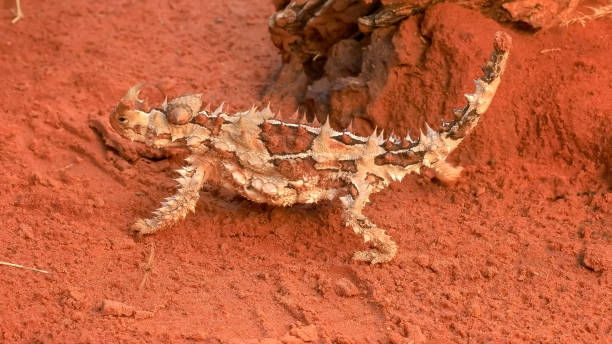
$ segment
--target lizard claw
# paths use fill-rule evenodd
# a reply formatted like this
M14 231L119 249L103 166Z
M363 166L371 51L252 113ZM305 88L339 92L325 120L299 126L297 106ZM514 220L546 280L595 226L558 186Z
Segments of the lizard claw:
M152 233L156 231L155 227L151 225L150 221L145 219L138 219L131 227L132 232L135 236L140 237L144 236L144 235Z

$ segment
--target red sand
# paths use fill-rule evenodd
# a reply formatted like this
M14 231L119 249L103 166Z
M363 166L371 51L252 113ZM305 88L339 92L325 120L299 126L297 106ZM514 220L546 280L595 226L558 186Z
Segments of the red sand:
M175 92L199 92L213 105L224 101L236 109L258 104L263 86L281 64L266 30L267 17L274 9L268 1L249 2L131 1L86 2L72 0L58 1L22 1L26 18L15 25L10 25L12 1L4 1L0 18L0 143L0 220L0 260L51 271L47 274L0 265L0 342L13 343L244 343L446 343L517 342L540 343L606 343L612 339L612 205L612 67L612 20L608 18L533 34L510 30L515 47L499 92L482 123L453 156L466 169L456 186L444 186L423 176L411 176L376 195L366 211L374 222L388 229L401 248L395 261L374 267L350 262L352 252L363 247L360 239L342 225L338 201L313 207L272 208L204 191L196 214L174 228L135 242L127 230L136 217L147 216L162 198L174 193L173 170L180 166L180 158L128 162L106 147L88 125L88 118L104 118L128 88L140 80L158 81ZM425 14L435 31L427 58L448 70L446 87L439 87L439 69L423 70L424 89L399 85L389 93L389 102L397 102L395 97L424 99L421 116L401 125L415 127L449 108L463 106L461 94L473 91L471 80L490 51L491 37L502 26L474 11L443 4ZM148 280L140 290L152 244L156 247ZM383 105L373 116L385 116Z

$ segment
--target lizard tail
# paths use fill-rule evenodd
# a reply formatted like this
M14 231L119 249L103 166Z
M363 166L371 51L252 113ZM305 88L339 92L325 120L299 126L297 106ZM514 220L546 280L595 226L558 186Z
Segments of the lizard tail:
M475 80L476 88L475 93L466 95L468 102L464 108L455 112L456 118L449 123L444 123L441 133L447 132L450 139L458 140L468 135L478 123L480 116L486 112L495 94L505 68L506 64L512 44L512 39L507 33L499 31L495 33L494 46L494 50L486 64L482 69L484 74Z
M448 123L444 122L439 132L427 128L427 134L421 134L416 150L423 149L423 165L433 168L438 178L444 182L451 183L457 179L461 173L462 167L454 167L445 161L446 158L476 126L480 118L487 110L495 94L503 74L512 44L512 39L507 33L499 31L495 33L494 48L490 58L482 69L484 74L475 80L476 88L474 94L466 94L467 104L462 110L455 110L455 118Z

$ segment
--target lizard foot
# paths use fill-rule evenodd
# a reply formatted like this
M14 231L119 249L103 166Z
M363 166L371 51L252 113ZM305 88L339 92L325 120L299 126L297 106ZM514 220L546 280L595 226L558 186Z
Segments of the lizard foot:
M371 250L358 251L354 253L352 259L354 260L366 262L372 265L381 263L385 263L391 261L395 256L397 252L398 248L396 243L389 239L388 242L382 243L375 248Z
M156 227L154 223L155 222L150 219L138 219L131 227L131 229L134 234L135 235L139 237L150 234L155 232L159 229L157 225Z

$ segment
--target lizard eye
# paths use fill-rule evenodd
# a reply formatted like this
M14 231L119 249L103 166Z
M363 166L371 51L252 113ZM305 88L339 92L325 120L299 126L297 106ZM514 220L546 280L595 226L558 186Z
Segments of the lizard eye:
M127 121L127 118L125 117L119 117L118 120L123 123Z

